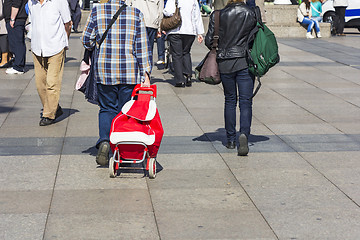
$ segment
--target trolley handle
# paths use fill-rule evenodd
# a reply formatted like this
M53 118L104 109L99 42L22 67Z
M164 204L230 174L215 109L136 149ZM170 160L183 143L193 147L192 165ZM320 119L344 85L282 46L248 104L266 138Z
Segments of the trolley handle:
M151 85L149 86L151 87L141 87L141 85L139 84L137 84L134 89L132 93L131 97L133 97L138 94L136 93L139 91L147 91L152 92L151 97L152 95L155 99L157 91L156 86L155 84Z

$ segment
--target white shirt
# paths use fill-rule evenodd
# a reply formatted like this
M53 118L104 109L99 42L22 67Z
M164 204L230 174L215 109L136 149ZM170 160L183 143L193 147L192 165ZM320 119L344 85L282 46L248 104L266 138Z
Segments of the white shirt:
M198 2L197 0L178 0L178 7L180 8L180 12L182 20L182 24L179 28L169 31L168 34L177 34L196 35L204 33L204 28ZM175 4L175 0L168 0L165 7L163 12L165 16L170 16L174 14L176 9Z
M55 55L61 51L66 47L68 47L68 39L64 24L70 22L71 18L68 1L66 0L44 0L43 5L37 0L29 0L28 4L29 8L29 17L31 24L32 29L31 36L31 45L32 51L35 55L39 56L48 57Z

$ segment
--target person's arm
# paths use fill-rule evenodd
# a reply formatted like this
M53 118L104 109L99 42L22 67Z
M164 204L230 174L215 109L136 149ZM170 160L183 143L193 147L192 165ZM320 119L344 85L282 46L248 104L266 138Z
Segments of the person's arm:
M207 49L211 49L213 41L214 29L214 16L215 11L213 11L210 16L209 21L208 29L207 33L205 37L205 45L209 48Z
M12 7L11 10L10 25L13 29L14 26L16 17L18 13L19 9L20 8Z
M64 24L66 33L67 33L68 39L70 36L72 24L72 21L71 21L69 22L68 22Z
M135 39L134 48L134 53L138 64L140 76L141 86L145 87L150 86L150 76L152 65L152 57L150 53L150 47L147 35L145 24L144 17L142 13L139 14L140 21L136 21L136 25L135 27L137 31Z

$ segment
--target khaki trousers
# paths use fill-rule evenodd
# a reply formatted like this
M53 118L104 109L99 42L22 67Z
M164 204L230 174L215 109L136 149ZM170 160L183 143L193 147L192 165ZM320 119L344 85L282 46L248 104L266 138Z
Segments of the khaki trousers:
M65 53L64 49L59 53L50 57L46 57L38 56L33 53L34 62L35 78L37 90L41 101L43 106L43 116L51 119L55 119L55 116L59 102L61 85L64 67Z

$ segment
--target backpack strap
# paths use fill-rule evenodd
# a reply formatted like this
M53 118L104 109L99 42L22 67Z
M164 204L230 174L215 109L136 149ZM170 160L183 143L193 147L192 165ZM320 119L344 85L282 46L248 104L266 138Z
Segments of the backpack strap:
M257 6L253 7L253 9L255 14L257 23L256 22L256 26L250 31L247 42L247 47L248 57L250 60L250 64L253 64L253 60L250 53L251 51L252 45L257 33L259 30L259 28L264 28L264 25L262 21L261 12L259 7ZM259 90L261 86L260 76L255 76L258 82L258 84L250 100L256 95ZM257 65L254 65L254 68L257 68Z

